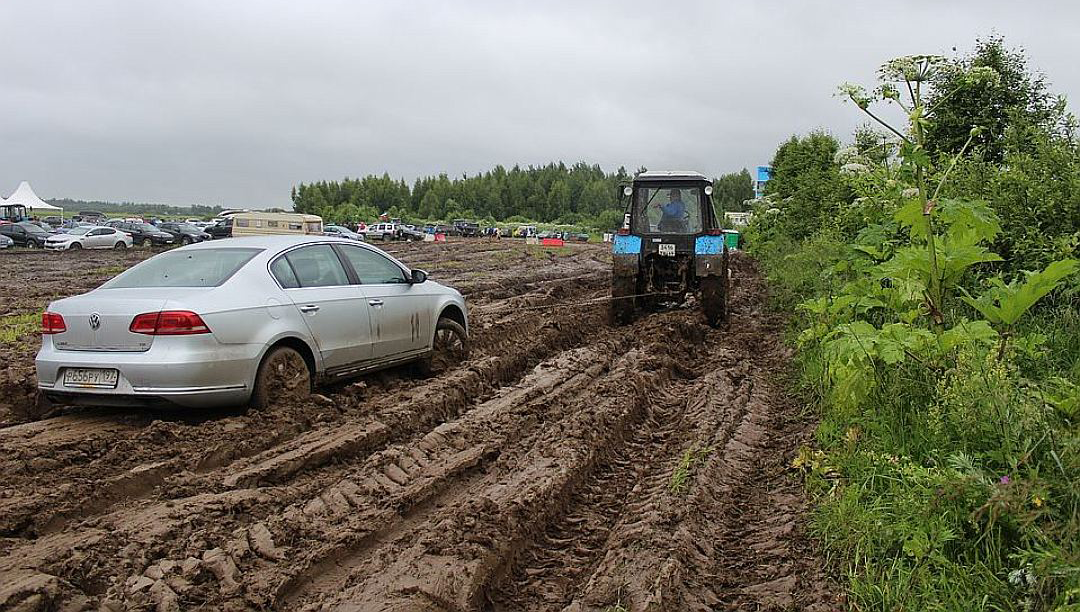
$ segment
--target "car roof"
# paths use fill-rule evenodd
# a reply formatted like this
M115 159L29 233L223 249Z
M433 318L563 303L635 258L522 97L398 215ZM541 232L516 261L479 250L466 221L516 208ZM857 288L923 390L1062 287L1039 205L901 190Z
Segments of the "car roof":
M282 250L299 245L314 243L327 243L334 242L352 245L363 244L350 240L320 235L258 235L254 236L243 236L198 243L184 247L186 249L243 248L258 248Z

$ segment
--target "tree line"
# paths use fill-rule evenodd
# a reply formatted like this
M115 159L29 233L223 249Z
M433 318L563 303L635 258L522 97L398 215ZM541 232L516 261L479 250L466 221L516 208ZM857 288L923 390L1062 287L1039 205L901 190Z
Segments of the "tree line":
M633 175L621 166L614 172L605 172L599 165L580 162L569 166L560 161L540 166L514 166L508 169L501 165L483 173L452 178L445 174L417 178L411 188L404 180L392 178L387 174L301 184L292 189L293 208L298 212L321 215L324 219L337 222L371 221L384 212L393 217L429 220L449 220L457 218L482 219L492 223L500 221L520 222L525 220L606 229L618 226L623 212L618 203L618 186L631 180ZM750 173L745 169L718 177L714 183L714 202L719 210L743 210L744 201L753 197Z

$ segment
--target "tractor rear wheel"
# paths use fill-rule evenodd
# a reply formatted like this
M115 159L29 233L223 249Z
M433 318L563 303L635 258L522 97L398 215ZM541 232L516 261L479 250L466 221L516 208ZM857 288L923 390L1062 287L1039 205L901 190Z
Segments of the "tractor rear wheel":
M725 269L723 274L701 277L700 282L702 302L707 322L712 327L717 327L726 322L728 317L727 308L727 275Z
M636 283L634 277L624 276L617 276L613 278L612 293L612 300L610 304L610 317L613 325L624 325L632 322L636 305L635 301Z

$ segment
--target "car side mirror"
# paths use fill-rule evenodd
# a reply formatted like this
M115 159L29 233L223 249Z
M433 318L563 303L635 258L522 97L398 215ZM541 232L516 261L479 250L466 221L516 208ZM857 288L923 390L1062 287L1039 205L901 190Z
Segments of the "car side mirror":
M424 283L427 279L427 274L424 270L414 269L411 271L411 275L410 284L419 284Z

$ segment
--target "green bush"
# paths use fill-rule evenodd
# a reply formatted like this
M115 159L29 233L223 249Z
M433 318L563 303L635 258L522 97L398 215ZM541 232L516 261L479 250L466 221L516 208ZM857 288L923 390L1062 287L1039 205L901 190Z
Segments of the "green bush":
M883 83L870 95L857 86L845 86L842 93L864 111L875 101L902 102L911 124L892 132L891 153L875 159L864 147L838 151L833 161L854 199L818 202L824 214L792 220L782 205L764 203L746 234L752 251L764 264L775 305L790 312L799 350L796 362L803 392L822 415L814 446L801 449L795 463L817 503L812 528L849 582L852 607L862 610L1070 610L1080 608L1080 313L1073 233L1079 220L1054 215L1053 210L1071 210L1075 178L1066 152L1076 144L1048 139L1032 151L1005 155L1009 162L998 167L967 156L968 145L981 135L976 128L951 155L929 155L925 131L935 118L920 95L919 83L931 82L942 59L922 56L892 60L882 68ZM967 85L993 76L982 70L959 81ZM822 173L809 173L810 188L820 188ZM784 188L798 193L799 178Z

